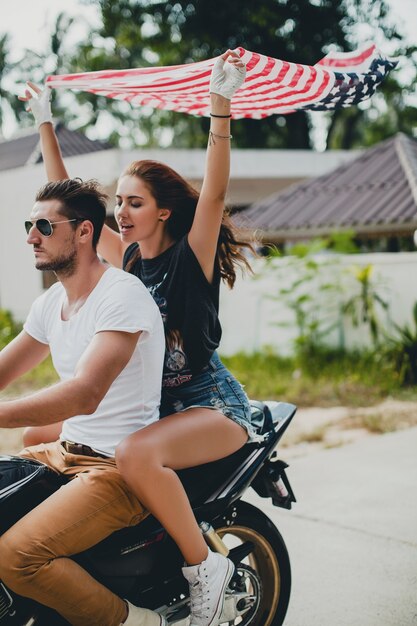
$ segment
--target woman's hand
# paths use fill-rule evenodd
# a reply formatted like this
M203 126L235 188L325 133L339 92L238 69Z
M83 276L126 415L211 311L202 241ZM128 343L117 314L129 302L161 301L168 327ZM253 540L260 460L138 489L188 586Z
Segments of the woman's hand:
M50 102L51 98L51 89L46 86L43 90L28 80L24 96L19 96L19 100L29 103L25 110L31 111L35 119L36 124L38 128L45 123L52 123L52 115Z
M214 93L220 95L226 99L231 100L235 92L241 87L244 82L246 74L246 66L236 52L228 50L217 59L213 67L210 82L210 93Z
M51 89L47 86L43 90L29 80L26 84L25 95L18 98L26 104L26 110L31 111L33 115L40 134L40 142L42 155L48 181L52 182L69 178L62 156L58 141L52 121L52 116L50 102Z

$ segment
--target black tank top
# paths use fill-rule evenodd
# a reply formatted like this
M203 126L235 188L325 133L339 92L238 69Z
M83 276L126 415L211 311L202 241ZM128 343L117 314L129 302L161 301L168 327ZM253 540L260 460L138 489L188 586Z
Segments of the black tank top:
M166 347L163 377L163 387L174 387L189 381L193 375L198 373L207 365L221 338L221 328L218 316L220 280L220 269L216 260L214 276L212 284L208 282L194 253L188 243L188 236L184 237L156 258L148 259L137 258L128 271L137 276L146 286L159 307L165 327ZM138 244L134 243L127 248L123 260L124 270L138 249Z

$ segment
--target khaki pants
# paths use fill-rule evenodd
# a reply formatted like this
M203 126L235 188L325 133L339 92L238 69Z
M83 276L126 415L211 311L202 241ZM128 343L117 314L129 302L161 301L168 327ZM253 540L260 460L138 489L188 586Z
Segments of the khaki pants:
M69 557L87 549L121 528L138 523L146 514L140 503L128 489L121 477L113 458L99 458L69 454L58 442L26 448L20 455L41 461L62 474L71 477L70 481L21 519L0 538L0 579L13 591L23 596L31 598L55 610L74 626L119 626L125 616L125 604L121 599L95 580L82 568Z

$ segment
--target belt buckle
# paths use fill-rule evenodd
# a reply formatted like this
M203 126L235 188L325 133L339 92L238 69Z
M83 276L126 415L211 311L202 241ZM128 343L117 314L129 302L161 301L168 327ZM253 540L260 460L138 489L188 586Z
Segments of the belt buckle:
M78 444L74 442L70 441L64 441L63 444L64 449L70 454L74 454L75 455L79 454L83 455L82 448L82 444Z
M95 458L95 457L100 458L107 458L104 456L97 452L89 446L85 444L78 443L69 441L63 441L62 443L64 448L68 453L76 455L87 456Z

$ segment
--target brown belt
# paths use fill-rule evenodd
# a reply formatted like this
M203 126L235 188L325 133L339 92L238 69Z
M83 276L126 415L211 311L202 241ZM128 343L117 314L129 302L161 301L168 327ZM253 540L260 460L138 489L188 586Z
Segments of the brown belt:
M105 455L96 451L89 446L82 444L73 442L65 441L61 441L61 445L68 453L76 455L81 455L93 457L104 458L110 458Z

